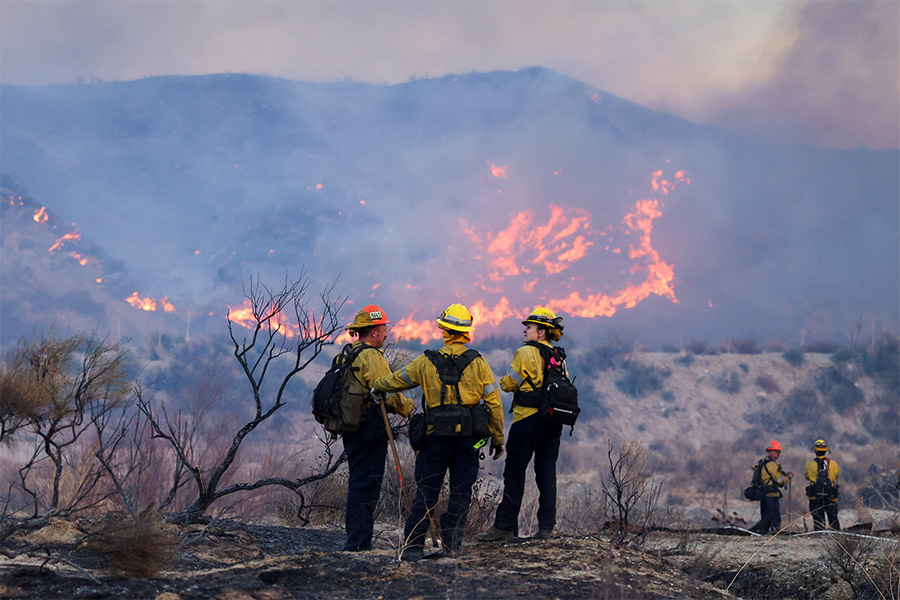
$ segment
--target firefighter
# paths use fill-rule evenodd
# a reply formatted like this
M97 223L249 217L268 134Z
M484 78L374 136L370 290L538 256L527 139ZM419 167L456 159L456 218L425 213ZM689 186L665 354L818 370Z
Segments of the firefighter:
M347 537L342 550L347 551L366 551L371 549L374 527L374 518L384 474L388 443L388 439L383 416L379 407L370 395L364 405L365 420L359 432L342 434L344 449L347 455L349 474L346 513L345 521ZM375 305L368 305L358 312L353 322L344 328L356 339L352 344L353 348L363 344L369 345L359 353L353 362L355 383L368 392L377 378L389 374L391 370L382 350L388 336L387 325L391 323L382 309ZM399 394L394 394L385 399L387 412L394 413L407 417L413 412L414 404L412 400Z
M762 534L772 531L777 532L781 527L780 502L782 494L779 488L785 487L793 476L792 472L785 473L776 462L781 453L781 444L774 440L766 447L767 457L761 467L761 482L764 495L760 503L761 520L749 530Z
M514 393L512 412L513 418L506 449L507 455L504 471L504 492L492 527L474 537L478 541L499 541L512 539L517 532L518 516L523 498L528 464L534 458L535 481L539 492L538 531L534 537L542 539L551 537L556 521L556 464L559 453L562 424L549 422L539 417L537 403L528 401L528 393L541 391L545 367L540 350L532 345L524 345L517 349L507 373L500 380L501 390ZM547 308L537 307L522 323L525 327L522 338L525 343L536 342L552 348L551 342L558 342L563 334L562 318Z
M411 512L405 524L405 550L401 557L406 560L417 560L424 556L424 542L445 477L449 470L449 497L447 509L440 519L440 529L445 553L451 554L459 551L472 491L479 467L479 453L477 446L481 440L472 435L434 435L434 428L429 426L430 431L424 448L418 452L415 468L417 491ZM503 407L492 370L485 359L479 355L461 373L458 385L459 400L462 405L471 407L483 400L490 412L488 428L491 440L490 451L494 461L503 454ZM426 415L442 403L442 388L448 403L457 403L456 390L443 387L437 367L424 353L398 371L378 379L374 384L374 392L396 392L422 386ZM444 345L438 352L450 357L459 356L465 352L474 328L471 315L465 306L457 303L446 308L436 320L438 327L442 330Z
M810 482L806 489L809 505L809 509L812 516L815 530L825 529L825 522L827 518L828 527L835 530L840 530L837 501L838 493L838 482L839 466L834 460L825 455L830 451L824 440L818 439L812 447L816 457L807 463L805 470L806 479Z

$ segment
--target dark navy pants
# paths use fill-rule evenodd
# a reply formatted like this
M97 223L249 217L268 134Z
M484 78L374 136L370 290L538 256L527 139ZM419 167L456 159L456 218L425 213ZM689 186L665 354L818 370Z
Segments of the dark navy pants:
M510 428L506 448L506 461L504 471L504 490L503 497L496 513L494 525L497 529L517 532L518 518L524 494L528 464L534 458L535 481L539 492L538 525L541 530L553 530L556 523L556 502L557 498L556 465L559 453L562 425L541 419L539 415L535 414L513 423Z
M814 526L814 530L821 530L825 529L826 524L825 522L827 517L828 528L829 527L835 530L840 530L840 526L838 518L838 510L837 503L826 497L809 500L809 509L812 515Z
M371 433L364 430L357 433L343 435L344 448L347 454L349 470L349 476L346 515L346 526L347 538L342 550L353 551L366 550L371 549L375 517L375 512L379 497L384 473L388 442L386 434L382 430L382 435L373 440Z
M780 506L780 498L775 496L764 496L760 503L761 520L750 530L762 534L772 531L778 531L781 525Z
M405 525L405 542L412 547L423 547L430 524L428 514L432 514L439 497L445 476L449 470L449 494L447 511L440 518L441 535L445 547L455 551L459 548L464 530L474 482L478 475L479 457L474 445L479 441L472 436L458 437L453 436L443 437L428 435L427 447L417 455L415 471L417 488L414 504Z

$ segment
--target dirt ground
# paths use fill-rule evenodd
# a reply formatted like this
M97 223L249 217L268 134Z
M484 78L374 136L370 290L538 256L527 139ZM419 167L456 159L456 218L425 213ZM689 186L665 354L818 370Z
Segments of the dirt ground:
M168 566L148 577L133 577L114 567L115 558L88 543L94 522L55 522L41 531L10 536L1 547L9 555L30 546L32 550L0 559L0 597L28 599L120 598L161 600L198 599L240 600L326 599L537 598L823 598L831 600L882 596L857 583L857 592L826 567L828 540L822 536L749 536L653 532L648 538L643 552L614 546L605 536L562 535L550 540L518 539L508 543L466 544L460 556L428 558L417 562L398 561L397 530L381 530L374 551L359 553L338 552L344 533L338 528L300 528L248 525L226 520L188 527L163 526L179 544ZM881 557L900 545L896 534L875 533L870 536ZM887 597L900 597L897 584Z

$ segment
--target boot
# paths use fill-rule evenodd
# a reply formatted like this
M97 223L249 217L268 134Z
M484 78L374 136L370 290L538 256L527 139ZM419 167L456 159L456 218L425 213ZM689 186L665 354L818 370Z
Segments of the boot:
M491 528L481 533L475 535L474 539L479 542L502 541L511 541L513 538L513 532L499 529L496 527L491 527Z
M533 537L534 539L543 540L550 539L554 537L555 535L552 529L540 529Z

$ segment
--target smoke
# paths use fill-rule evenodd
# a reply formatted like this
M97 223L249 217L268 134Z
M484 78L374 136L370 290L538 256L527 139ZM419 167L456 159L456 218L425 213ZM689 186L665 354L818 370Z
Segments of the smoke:
M24 185L40 204L21 219L22 227L42 227L32 217L42 204L61 221L75 223L84 241L122 262L116 273L94 273L85 281L106 291L122 310L138 312L126 299L165 301L174 308L154 318L190 321L191 332L201 331L200 315L222 317L227 306L242 306L242 286L251 276L276 285L305 266L317 287L338 280L337 292L349 296L348 314L373 301L411 330L434 332L433 319L448 303L464 302L478 315L478 336L516 334L522 314L536 305L549 305L567 318L569 340L611 329L634 331L650 345L697 337L798 335L828 317L832 327L815 326L822 334L848 332L861 316L875 316L894 327L898 286L897 152L829 151L755 143L641 107L546 69L422 79L402 85L313 84L244 75L158 78L129 82L34 88L3 87L1 137L5 174ZM21 299L26 292L14 293L4 279L4 298ZM14 252L3 252L4 265L16 259Z
M794 25L795 39L770 76L757 85L749 85L717 106L712 122L730 130L787 142L803 141L820 147L886 149L900 147L900 54L900 3L890 1L876 2L809 2L797 13Z

